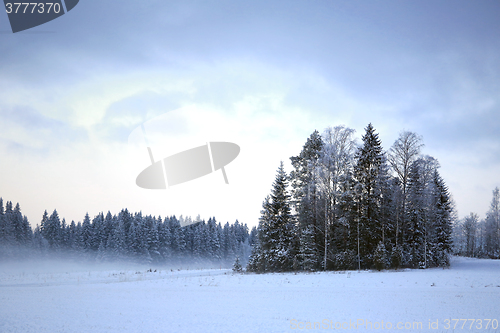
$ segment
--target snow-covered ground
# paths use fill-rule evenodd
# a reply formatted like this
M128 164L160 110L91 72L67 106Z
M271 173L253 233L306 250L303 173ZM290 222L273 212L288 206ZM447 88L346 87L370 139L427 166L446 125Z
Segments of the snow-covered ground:
M231 271L220 269L186 270L154 269L150 272L145 269L108 268L102 267L85 271L77 266L27 269L14 265L0 267L0 332L272 332L323 331L336 329L353 331L396 330L419 332L433 332L500 331L500 261L459 258L453 258L451 269L343 272L233 275Z

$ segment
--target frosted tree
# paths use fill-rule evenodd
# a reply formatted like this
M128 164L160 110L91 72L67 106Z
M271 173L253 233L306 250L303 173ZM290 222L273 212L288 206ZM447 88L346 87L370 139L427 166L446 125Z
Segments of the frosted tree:
M107 244L108 239L111 235L114 228L116 222L116 218L113 218L113 217L110 211L108 211L105 217L103 222L102 233L101 241L105 244Z
M102 212L100 212L93 218L92 223L92 229L93 231L89 241L91 249L94 251L97 251L101 243L105 243L106 234L105 233L105 229L104 216Z
M293 222L290 209L290 197L287 189L288 181L283 162L281 162L273 186L271 194L271 215L269 232L270 236L273 241L272 245L270 249L270 253L272 260L272 266L275 270L282 271L291 269L293 259L291 256L292 247L291 246L293 235Z
M72 220L68 228L69 229L68 244L68 248L69 250L72 254L74 256L84 249L81 240L81 224L82 223L78 222L78 225Z
M221 250L220 237L219 230L216 223L215 217L209 219L206 227L208 234L208 246L210 254L210 258L214 261L217 262L221 260Z
M96 257L96 261L98 262L102 262L105 261L106 257L106 248L104 242L102 241L99 246L98 249Z
M493 196L488 213L486 219L486 241L485 248L487 255L491 258L500 258L500 191L498 187L493 191Z
M10 218L12 226L13 236L13 238L16 244L23 244L24 246L24 241L25 237L24 232L23 218L20 207L19 203L17 203L11 214Z
M173 237L174 241L174 247L176 254L176 258L179 260L183 259L187 254L186 247L186 241L184 232L182 228L179 225L175 227Z
M248 266L250 271L282 271L291 270L293 266L292 248L293 232L293 221L290 210L290 197L287 190L287 176L284 170L283 162L281 161L273 186L270 196L265 199L259 220L257 249L254 249L250 262Z
M159 250L159 239L157 223L156 219L149 215L143 220L143 226L144 238L145 238L143 246L144 246L144 252L148 253L151 258L152 262L158 262L162 259Z
M409 175L407 187L408 193L406 217L405 219L407 222L404 229L405 241L403 260L403 265L407 265L413 268L421 267L425 269L425 245L426 221L425 210L426 212L425 201L425 184L421 166L423 160L417 160L412 164Z
M473 258L476 254L476 239L478 220L479 218L477 214L471 212L469 216L464 218L463 225L462 225L465 238L465 255Z
M33 249L36 254L42 257L45 257L47 253L48 245L47 241L45 240L41 234L40 226L38 225L37 225L33 233L33 237L32 246Z
M108 237L107 246L106 246L109 252L110 257L116 260L120 260L125 258L127 253L126 248L126 235L123 220L119 217L115 228L113 229L112 234Z
M86 213L82 224L81 241L84 251L85 252L87 257L91 255L92 249L92 241L94 232L91 223L88 213Z
M375 269L379 271L386 268L387 266L387 254L386 249L384 243L380 241L375 251L373 260Z
M0 242L3 244L6 234L4 211L3 200L4 199L0 197Z
M312 224L303 229L301 234L300 241L300 250L299 252L300 264L303 270L310 271L315 270L318 264L318 255L316 245L314 241L314 230Z
M254 246L254 245L257 241L257 227L253 226L251 230L249 236L249 244L250 246Z
M318 181L318 177L319 159L323 145L322 137L316 129L306 141L299 155L290 158L293 169L290 174L291 196L291 203L299 225L301 229L311 224L315 227L315 233L321 229L322 222L321 205L321 200L317 185ZM319 234L315 236L315 242L321 238Z
M41 223L40 227L42 236L48 241L49 247L51 249L58 249L60 245L60 232L61 226L57 210L54 210L49 218L46 210L44 213Z
M204 222L199 224L193 228L193 243L192 250L193 258L198 261L200 261L205 255L206 250L205 241L205 234L203 233L203 229L202 229L205 223Z
M233 265L233 272L239 273L242 272L242 266L240 262L239 256L237 256Z
M4 211L3 200L4 199L0 198L0 259L8 257L9 253L8 254L9 248L9 228L7 224L8 222Z
M163 219L163 224L161 221L161 216L159 219L158 228L159 246L159 250L161 257L167 260L167 261L171 259L172 255L171 247L172 247L170 234L168 225L169 223L169 219L167 218Z
M344 225L341 221L346 218L342 208L342 197L351 187L347 185L351 180L354 157L357 148L355 139L353 137L355 130L342 126L338 126L333 128L329 127L325 130L322 136L323 144L319 159L319 177L318 186L325 201L324 214L323 239L323 269L327 270L327 261L329 256L333 256L329 253L329 248L331 240L331 235L334 229Z
M388 155L388 161L399 179L402 189L401 214L397 215L395 241L397 246L399 243L400 226L405 223L404 219L405 215L407 199L407 189L410 171L410 168L414 161L419 157L421 149L424 145L422 143L422 137L413 132L407 131L403 131L399 136L390 149Z
M11 254L10 251L11 251L10 247L15 244L16 241L15 236L15 228L13 220L13 214L14 214L11 201L7 201L5 206L5 210L3 219L4 225L4 243L6 250L6 254Z
M380 219L380 213L381 199L379 195L380 191L379 175L381 170L381 166L384 161L381 142L371 123L365 129L365 134L362 138L363 144L359 149L356 155L356 163L354 171L354 175L357 182L356 186L357 218L358 267L361 265L361 259L363 259L366 265L370 265L372 255L377 245L382 238Z

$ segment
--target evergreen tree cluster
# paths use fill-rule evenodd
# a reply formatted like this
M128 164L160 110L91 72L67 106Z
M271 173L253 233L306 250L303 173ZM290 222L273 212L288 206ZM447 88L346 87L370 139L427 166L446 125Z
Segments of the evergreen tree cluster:
M7 201L4 209L3 199L0 197L0 256L5 257L11 257L16 254L22 256L27 256L27 248L32 244L32 235L33 235L31 227L26 217L22 215L19 203L18 202L14 208L12 202Z
M475 213L470 213L470 215L457 222L454 226L454 253L458 255L473 257L483 258L500 259L500 190L497 186L493 191L493 197L488 211L485 218L480 220L479 215Z
M369 123L359 145L352 129L342 126L326 129L322 135L317 131L313 132L307 140L300 154L290 158L293 169L288 176L281 162L270 195L264 201L257 231L257 240L246 270L257 272L334 270L400 267L425 268L449 265L449 256L452 244L453 201L446 185L438 171L439 165L438 160L420 153L422 145L420 137L412 132L403 131L389 151L384 151L380 139L373 126Z
M227 266L231 265L236 257L248 258L253 240L256 236L256 230L250 233L247 226L237 221L233 224L227 223L223 226L213 218L205 221L198 218L193 222L190 217L178 219L174 216L164 218L138 213L132 214L125 208L117 215L99 213L92 220L87 213L82 222L66 223L65 218L61 220L56 209L49 215L45 210L40 224L33 231L26 217L21 214L19 204L12 210L12 202L7 202L4 210L3 201L0 197L0 259L23 258L60 255L79 260L88 260L102 262L120 260L131 260L141 263L169 263L176 264L188 261L198 263L215 263Z

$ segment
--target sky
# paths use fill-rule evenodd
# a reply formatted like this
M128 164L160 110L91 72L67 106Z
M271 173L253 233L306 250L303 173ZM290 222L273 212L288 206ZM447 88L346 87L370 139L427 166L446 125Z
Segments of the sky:
M368 123L372 123L387 151L403 130L414 131L423 137L423 152L440 160L440 172L452 193L460 218L474 211L483 217L489 208L493 189L500 184L500 1L350 1L336 0L294 1L250 1L82 0L72 11L44 25L13 35L6 14L0 16L0 197L18 203L33 226L40 223L44 210L57 212L68 221L82 221L87 211L91 217L108 210L115 215L123 208L149 215L215 217L219 223L239 221L250 226L257 225L264 198L268 195L281 160L290 172L290 157L298 154L312 131L342 125L355 129L359 141ZM240 155L225 167L229 184L225 184L221 171L163 190L145 190L135 185L136 176L151 163L147 149L130 136L142 123L163 118L162 141L151 147L155 160L214 141L234 142L240 146Z

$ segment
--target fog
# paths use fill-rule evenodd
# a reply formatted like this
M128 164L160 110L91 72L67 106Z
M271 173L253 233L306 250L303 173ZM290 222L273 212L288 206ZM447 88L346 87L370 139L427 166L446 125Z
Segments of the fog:
M5 282L11 284L18 280L34 282L49 282L63 279L67 280L80 279L86 274L90 277L104 277L134 274L145 276L149 273L166 273L183 272L184 276L189 271L212 270L226 270L231 268L233 264L226 262L214 262L207 260L196 260L189 258L160 263L142 263L129 259L100 262L93 260L72 259L70 255L60 254L53 254L49 256L45 255L36 255L29 258L5 259L0 262L0 285L5 286Z

